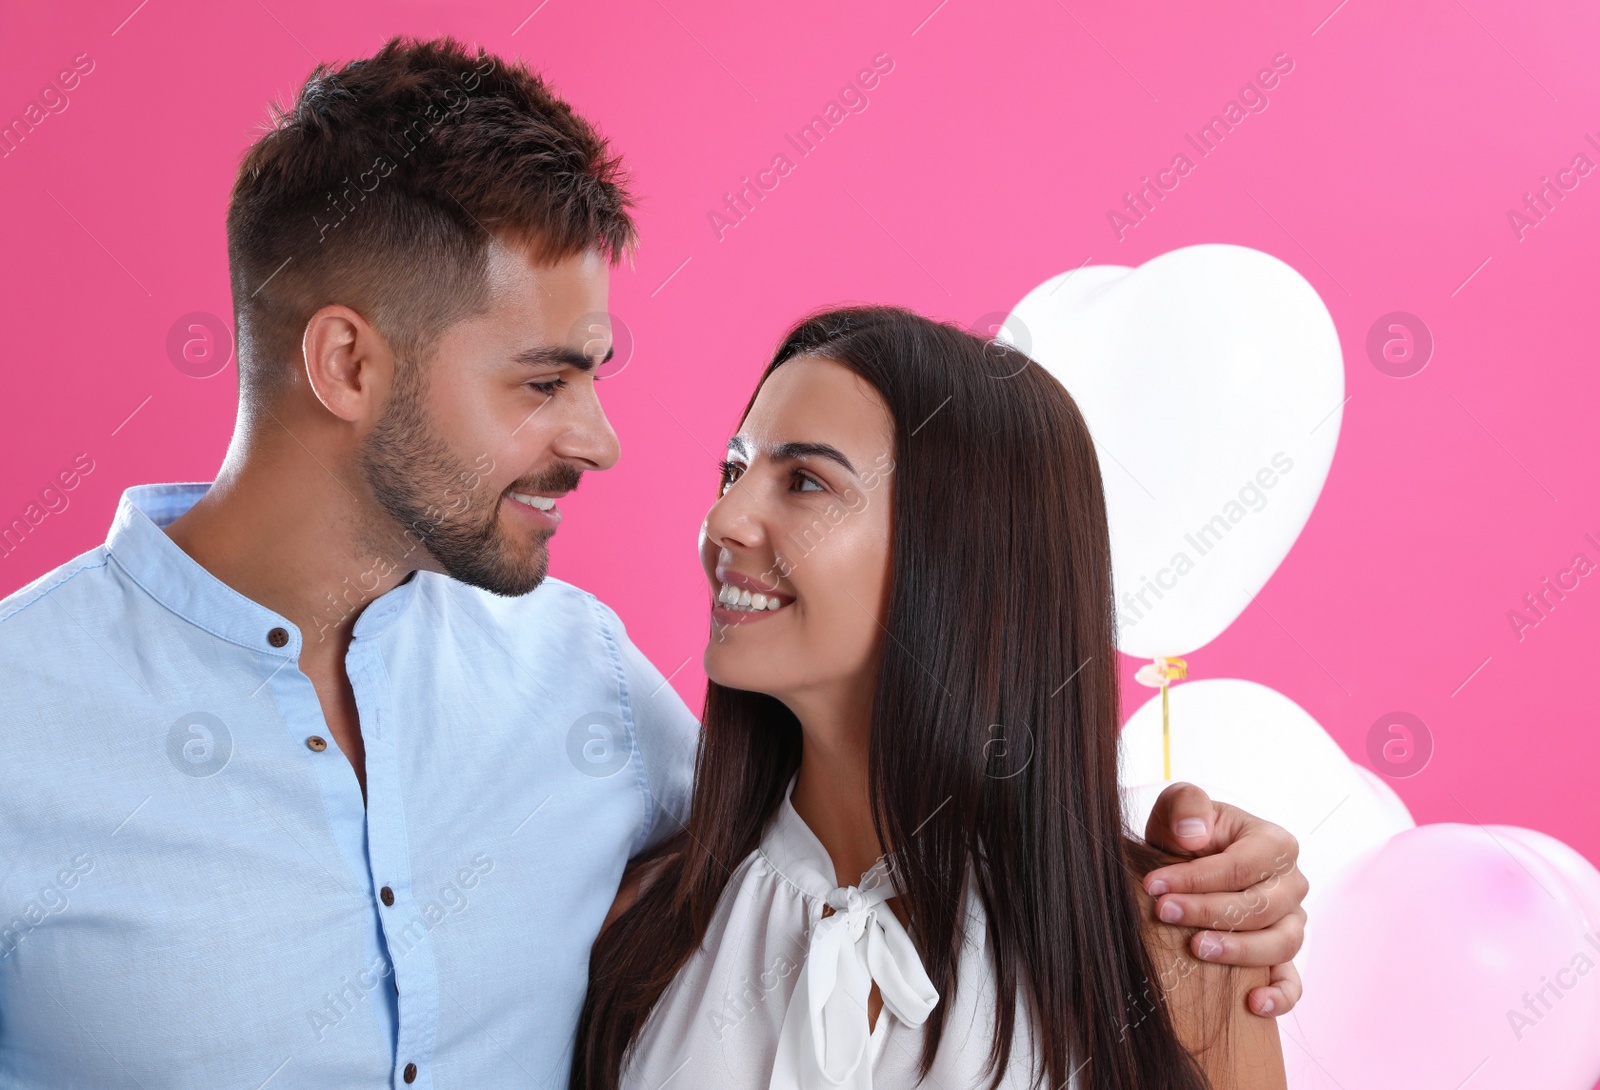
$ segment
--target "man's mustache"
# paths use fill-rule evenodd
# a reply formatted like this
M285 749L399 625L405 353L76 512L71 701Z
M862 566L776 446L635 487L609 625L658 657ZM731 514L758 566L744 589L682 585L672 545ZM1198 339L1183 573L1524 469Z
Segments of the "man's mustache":
M564 462L538 476L519 481L508 487L506 491L511 492L539 493L546 492L570 492L578 487L583 472Z

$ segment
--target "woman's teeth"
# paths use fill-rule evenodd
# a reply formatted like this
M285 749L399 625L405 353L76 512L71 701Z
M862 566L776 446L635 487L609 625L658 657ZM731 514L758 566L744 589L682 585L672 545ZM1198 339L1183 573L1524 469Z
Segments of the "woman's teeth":
M781 604L776 597L771 597L759 592L753 593L747 589L736 588L727 584L721 584L717 596L717 602L726 609L752 612L777 610Z
M548 511L555 507L555 500L550 497L524 494L513 492L509 494L512 499L542 511Z

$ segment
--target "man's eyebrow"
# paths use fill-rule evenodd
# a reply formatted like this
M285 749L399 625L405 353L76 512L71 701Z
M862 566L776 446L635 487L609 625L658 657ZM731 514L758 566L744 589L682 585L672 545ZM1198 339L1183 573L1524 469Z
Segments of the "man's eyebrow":
M597 363L593 358L585 355L577 349L562 345L543 345L521 350L512 356L512 362L532 367L556 365L573 368L585 372L592 370ZM603 364L614 357L614 345L599 362Z
M796 460L812 456L825 458L838 464L854 475L858 475L856 469L844 453L834 446L823 443L793 441L780 444L772 449L771 456L778 460ZM736 453L749 459L749 446L740 436L733 436L728 443L728 450L732 453Z

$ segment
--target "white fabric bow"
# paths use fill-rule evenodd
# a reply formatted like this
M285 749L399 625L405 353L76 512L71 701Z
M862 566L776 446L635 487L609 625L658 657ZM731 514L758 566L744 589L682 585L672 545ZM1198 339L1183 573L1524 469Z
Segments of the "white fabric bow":
M894 892L891 883L865 892L855 886L834 888L825 899L835 913L819 920L812 929L804 967L783 1019L770 1090L868 1090L872 1086L871 1063L864 1062L869 1039L867 1008L872 984L877 983L885 1010L909 1025L920 1026L939 999L904 926L884 903Z

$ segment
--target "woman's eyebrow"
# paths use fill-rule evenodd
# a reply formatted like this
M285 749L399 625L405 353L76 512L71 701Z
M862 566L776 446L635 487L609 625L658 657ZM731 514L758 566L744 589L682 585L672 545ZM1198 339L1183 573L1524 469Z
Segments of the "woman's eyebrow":
M786 442L773 449L773 457L782 460L796 460L811 456L821 457L836 462L853 475L857 473L849 459L838 449L828 444L807 442Z
M859 475L847 456L836 447L823 443L792 441L776 445L771 451L771 457L777 460L798 460L810 456L822 457L834 461L853 475ZM733 436L728 443L728 451L748 459L750 451L749 445L741 436Z

